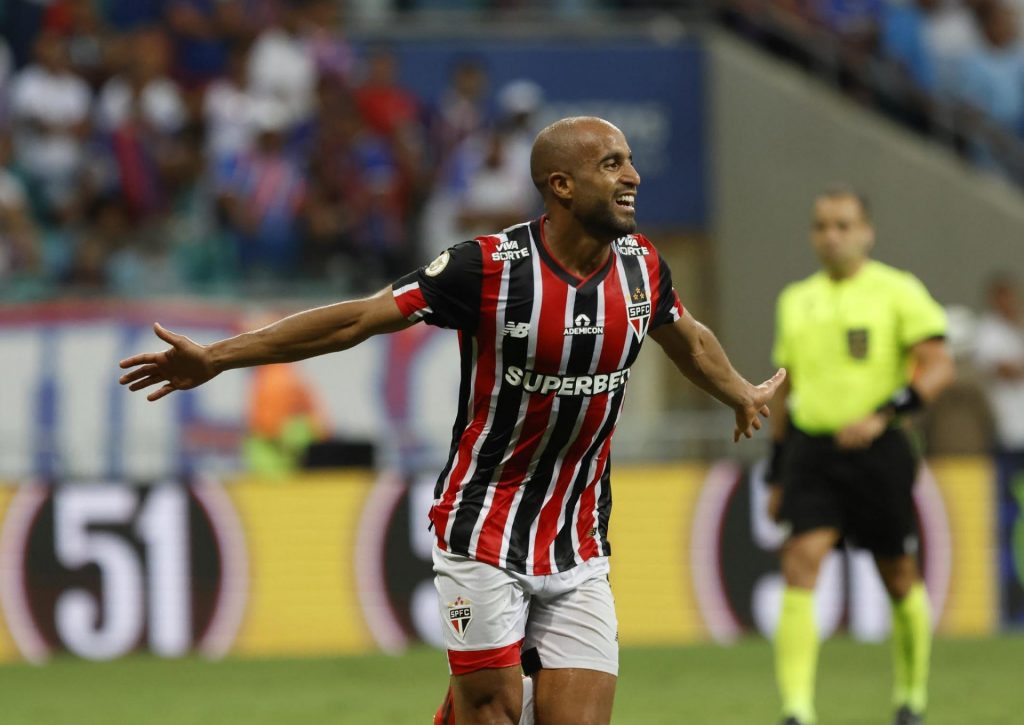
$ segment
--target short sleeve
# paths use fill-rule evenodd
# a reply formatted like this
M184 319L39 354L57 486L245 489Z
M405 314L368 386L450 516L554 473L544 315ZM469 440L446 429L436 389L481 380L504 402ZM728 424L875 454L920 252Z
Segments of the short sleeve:
M905 281L897 298L897 306L900 334L900 342L906 349L927 339L946 336L947 324L945 311L931 296L923 284L913 275L906 273Z
M666 262L659 254L658 259L659 270L656 294L656 305L652 315L650 328L655 329L663 325L675 322L684 314L684 309L672 282L671 272Z
M443 252L429 264L397 280L392 287L395 300L402 314L409 320L416 321L421 319L428 324L440 327L462 330L470 333L475 332L479 321L479 315L483 268L479 242L469 241L455 245Z

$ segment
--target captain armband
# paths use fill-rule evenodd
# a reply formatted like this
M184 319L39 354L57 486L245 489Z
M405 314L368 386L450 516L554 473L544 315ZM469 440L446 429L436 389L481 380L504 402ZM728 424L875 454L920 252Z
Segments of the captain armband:
M887 413L897 416L918 411L923 409L925 402L913 386L908 384L898 390L886 401L876 409L876 412Z

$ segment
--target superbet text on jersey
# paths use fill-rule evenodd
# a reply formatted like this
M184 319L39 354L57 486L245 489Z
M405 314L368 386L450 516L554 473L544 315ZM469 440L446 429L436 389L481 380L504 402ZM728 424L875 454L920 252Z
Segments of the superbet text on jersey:
M438 478L430 517L440 549L534 576L567 570L591 557L610 554L607 530L611 506L609 450L631 368L648 330L677 320L683 313L668 267L643 235L629 235L613 242L607 263L583 281L562 268L546 248L541 219L454 246L425 267L395 282L393 296L405 316L459 331L462 370L459 405L447 464Z

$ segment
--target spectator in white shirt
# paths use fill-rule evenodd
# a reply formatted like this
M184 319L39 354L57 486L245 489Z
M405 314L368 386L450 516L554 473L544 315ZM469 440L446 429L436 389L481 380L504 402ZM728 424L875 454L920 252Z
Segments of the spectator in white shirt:
M246 82L247 48L241 44L235 44L229 51L226 75L212 82L205 90L203 101L203 115L206 126L206 148L207 160L215 166L222 164L251 148L255 137L254 115L256 106L254 96L248 91Z
M978 369L985 377L986 389L996 424L997 448L1003 452L1019 455L1024 467L1024 315L1021 310L1017 286L1014 279L1001 274L993 277L988 286L988 310L979 322L975 339L975 362Z
M172 134L181 129L186 121L186 107L177 83L168 77L169 49L167 40L161 32L154 30L139 30L131 36L128 64L124 71L108 81L100 92L96 112L97 127L104 132L113 132L128 121L140 121L159 133Z
M255 96L271 98L284 105L288 112L291 124L303 124L312 117L317 79L316 61L312 48L302 36L303 9L300 3L290 2L283 7L279 23L264 30L256 40L251 50L248 67L249 89Z
M169 47L165 36L158 30L138 30L130 38L130 62L124 71L107 82L101 91L96 110L97 124L109 145L118 170L114 190L121 198L129 214L136 220L161 212L168 202L165 179L175 151L176 135L187 121L187 110L177 83L166 75L169 64Z
M65 47L61 38L55 34L45 31L38 36L34 48L36 61L15 75L11 90L11 118L15 133L16 160L29 182L38 192L43 214L59 218L71 212L77 199L77 188L82 168L91 99L91 93L87 84L70 71Z

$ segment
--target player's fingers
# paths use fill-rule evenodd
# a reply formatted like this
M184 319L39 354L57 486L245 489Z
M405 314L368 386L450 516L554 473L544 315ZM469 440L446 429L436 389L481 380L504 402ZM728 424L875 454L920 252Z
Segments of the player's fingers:
M157 360L157 353L144 353L121 360L119 366L123 369L133 367L138 365L155 363Z
M168 383L158 390L148 395L146 400L155 401L173 392L177 389L174 385Z
M140 378L151 374L158 367L154 364L148 364L139 367L121 376L119 379L120 384L124 385L135 381Z
M765 388L768 392L770 397L774 396L774 393L785 379L787 374L785 368L779 368L773 375L773 376L763 382L760 387Z
M184 337L168 330L158 323L154 323L153 329L156 335L166 342L176 347L177 347Z
M759 412L762 417L768 418L772 415L770 409L767 405L763 405L758 412Z
M151 386L160 383L165 382L166 378L159 376L151 375L130 385L129 390L134 392Z

